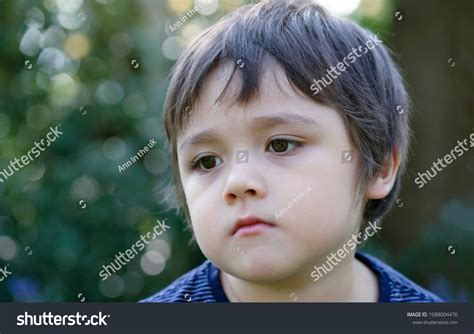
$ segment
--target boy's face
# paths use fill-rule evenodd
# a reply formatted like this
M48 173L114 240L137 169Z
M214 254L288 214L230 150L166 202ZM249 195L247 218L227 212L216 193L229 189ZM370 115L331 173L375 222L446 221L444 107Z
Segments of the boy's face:
M331 251L335 251L357 230L361 212L361 204L354 210L358 158L341 115L335 110L315 102L295 91L288 82L282 69L273 63L265 68L258 97L244 107L237 104L230 106L226 98L219 104L214 104L222 89L230 72L230 66L221 67L212 73L205 82L199 101L193 108L191 123L177 139L179 169L196 239L205 256L225 272L248 281L267 283L299 275L308 279L314 265L322 262ZM266 227L262 225L255 230L241 230L233 234L237 219L252 216L274 224ZM189 144L193 137L205 130L213 132L201 137L198 143ZM235 93L240 80L237 75L230 87L230 94ZM193 161L200 159L194 171L189 167ZM342 157L345 150L353 150L351 156Z

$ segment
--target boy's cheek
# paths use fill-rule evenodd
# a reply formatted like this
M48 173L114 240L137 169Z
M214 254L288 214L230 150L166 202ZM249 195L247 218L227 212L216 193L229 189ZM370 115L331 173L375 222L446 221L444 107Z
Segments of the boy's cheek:
M302 209L298 216L290 217L287 224L295 244L307 250L307 256L313 257L315 260L324 258L333 251L341 246L352 233L353 230L357 223L357 214L351 211L350 203L347 199L338 204L335 198L323 196L315 198L315 202L308 202Z
M211 212L203 213L198 213L192 216L192 223L195 236L200 249L208 258L213 258L215 253L222 253L223 249L224 232L222 228L218 228L219 224L218 217L214 216L213 212L217 212L211 210Z
M292 219L290 210L288 220L295 220L295 224L302 225L298 228L303 231L313 231L314 234L333 235L332 230L336 234L351 230L353 224L351 221L357 218L351 218L353 214L352 209L354 198L352 191L349 185L351 179L349 178L346 184L338 179L326 178L313 183L311 186L311 191L300 201L301 207L296 206L293 219Z

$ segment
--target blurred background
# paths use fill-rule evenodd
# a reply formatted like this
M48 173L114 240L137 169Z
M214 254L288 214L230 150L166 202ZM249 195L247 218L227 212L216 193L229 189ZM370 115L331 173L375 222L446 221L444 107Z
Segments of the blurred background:
M170 210L156 191L160 184L170 179L169 158L165 148L161 114L170 70L185 44L225 14L247 3L241 0L209 0L180 27L176 23L200 2L190 0L0 0L0 171L29 151L53 127L59 125L63 134L34 161L0 183L0 269L7 265L12 274L0 283L0 301L132 301L136 301L159 290L204 260L197 246L189 243L192 234L185 229L184 216ZM474 155L468 151L421 189L414 182L417 173L425 171L474 130L473 65L474 3L470 0L451 1L325 0L319 2L336 15L347 16L379 34L392 51L403 70L414 104L412 153L399 200L384 222L384 229L361 249L381 258L415 281L450 301L474 301ZM106 281L99 279L99 271L154 227L157 219L166 219L172 228L151 243L130 262ZM148 143L151 138L159 143L143 158L122 172L117 169Z

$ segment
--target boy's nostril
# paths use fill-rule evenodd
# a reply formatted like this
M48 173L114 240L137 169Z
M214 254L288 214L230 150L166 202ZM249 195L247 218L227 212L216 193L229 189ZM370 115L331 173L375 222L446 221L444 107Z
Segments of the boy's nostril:
M247 192L245 193L250 192L251 195L255 195L256 193L257 192L253 189L250 189L246 191Z

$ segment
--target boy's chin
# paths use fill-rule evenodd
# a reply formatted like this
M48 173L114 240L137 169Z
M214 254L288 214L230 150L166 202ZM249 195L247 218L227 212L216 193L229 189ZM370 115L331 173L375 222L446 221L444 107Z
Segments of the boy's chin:
M290 277L294 275L295 269L284 259L264 258L266 259L258 258L250 258L250 256L246 258L242 256L242 257L224 265L221 268L223 271L235 277L254 283L266 284L282 280Z

